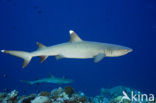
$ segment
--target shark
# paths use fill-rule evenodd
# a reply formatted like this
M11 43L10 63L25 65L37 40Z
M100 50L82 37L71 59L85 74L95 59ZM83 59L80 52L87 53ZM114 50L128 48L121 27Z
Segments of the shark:
M72 30L69 30L70 38L71 39L67 42L51 46L46 46L38 42L37 41L38 48L36 51L28 52L24 51L8 50L1 50L2 53L6 53L20 58L24 59L23 68L27 66L33 57L39 57L41 58L40 62L42 63L45 60L50 56L55 56L55 57L57 60L65 58L85 59L94 58L94 62L96 63L102 60L103 58L108 57L117 57L122 56L128 54L128 53L133 51L131 48L119 45L106 43L96 42L83 40L79 37L77 33Z
M60 84L68 84L73 82L73 80L64 78L64 77L62 78L58 78L52 75L49 76L51 77L45 78L44 78L32 81L22 80L20 81L31 85L35 84L46 83Z

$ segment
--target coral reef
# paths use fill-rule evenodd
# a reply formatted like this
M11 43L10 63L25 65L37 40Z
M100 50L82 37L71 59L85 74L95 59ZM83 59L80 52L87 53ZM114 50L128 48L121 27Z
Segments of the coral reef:
M60 87L52 90L51 92L43 91L37 94L33 94L26 96L20 96L18 95L18 91L14 90L12 92L8 93L0 93L0 103L156 103L155 101L151 102L147 101L132 101L129 99L123 98L123 91L126 91L124 92L127 93L128 98L131 94L131 90L132 91L135 93L140 93L139 95L141 95L142 94L136 90L122 86L118 86L110 89L106 89L102 88L101 90L101 94L94 97L88 97L82 92L77 92L73 90L75 89L68 86L64 88L62 88Z
M68 86L66 87L65 88L65 93L68 94L69 97L71 97L74 92L74 89L69 86Z
M14 90L13 91L7 94L2 101L2 103L12 103L12 101L15 102L17 101L18 91Z
M50 97L50 93L46 91L43 91L39 93L39 96L45 96Z
M17 103L30 103L34 98L35 100L36 94L32 94L28 96L24 96L20 97Z
M5 93L0 93L0 103L4 100L3 99L8 95Z
M110 89L101 88L101 95L105 97L110 98L110 97L113 98L117 98L115 97L123 95L122 92L125 91L129 96L132 90L133 91L138 92L136 90L126 87L122 86L118 86Z
M52 103L50 99L51 98L49 98L46 96L37 96L33 101L32 99L31 103Z

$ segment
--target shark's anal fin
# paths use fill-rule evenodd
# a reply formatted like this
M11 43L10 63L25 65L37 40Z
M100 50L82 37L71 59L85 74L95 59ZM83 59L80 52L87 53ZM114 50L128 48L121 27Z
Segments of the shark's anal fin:
M70 41L68 42L81 42L83 40L72 30L69 31L70 35Z
M102 60L105 56L106 55L101 53L97 55L94 57L94 62L96 63Z
M64 58L65 57L61 55L57 55L55 56L56 60L59 60Z
M48 56L40 56L41 60L39 61L42 63L44 63L42 62L48 58Z
M46 48L46 46L38 42L36 44L38 45L38 49Z

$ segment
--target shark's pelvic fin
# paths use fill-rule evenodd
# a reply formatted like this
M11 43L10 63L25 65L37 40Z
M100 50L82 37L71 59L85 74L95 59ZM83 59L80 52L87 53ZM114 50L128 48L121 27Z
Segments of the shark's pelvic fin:
M79 42L83 40L72 30L69 31L70 35L70 42Z
M36 44L38 45L38 49L46 48L46 46L38 42Z
M94 61L96 63L102 60L105 56L105 54L99 54L95 56Z
M64 58L65 57L61 55L57 55L55 56L56 60L59 60Z
M22 51L16 51L8 50L10 51L6 50L1 50L1 52L9 54L20 58L24 59L24 62L22 67L24 68L25 67L28 65L32 58L32 57L31 53Z

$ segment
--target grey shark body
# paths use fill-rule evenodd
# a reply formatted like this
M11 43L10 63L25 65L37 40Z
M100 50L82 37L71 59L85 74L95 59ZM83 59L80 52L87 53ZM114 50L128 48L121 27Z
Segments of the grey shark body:
M37 79L39 80L32 81L22 80L20 81L31 85L35 84L46 83L59 84L68 84L73 82L73 80L69 79L61 78L57 78L53 76L48 77L50 78Z
M82 40L74 31L71 30L69 31L70 35L70 41L68 42L48 47L38 42L37 43L39 49L33 52L16 51L0 50L4 53L7 53L11 55L19 57L24 59L23 69L29 63L32 57L36 57L37 56L41 57L41 62L42 62L49 56L55 56L56 59L69 58L86 59L90 58L94 58L94 62L98 62L102 60L105 57L116 57L124 55L132 51L133 50L127 47L113 44L112 44L96 42L86 41Z

